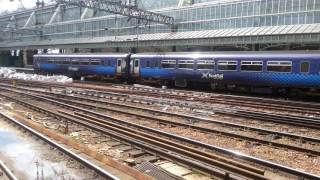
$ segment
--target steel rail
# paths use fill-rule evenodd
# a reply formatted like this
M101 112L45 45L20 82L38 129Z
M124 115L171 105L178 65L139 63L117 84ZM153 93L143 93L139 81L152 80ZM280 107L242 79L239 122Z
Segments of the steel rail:
M243 139L254 142L258 142L262 144L269 145L277 147L285 148L297 151L314 155L320 155L320 151L309 149L304 148L297 146L274 142L270 140L265 140L253 137L241 135L234 133L202 127L197 126L168 120L162 119L163 118L154 117L137 113L128 112L120 109L116 109L108 107L100 106L96 104L92 105L87 103L77 102L65 99L66 98L73 98L80 99L86 101L100 102L101 101L96 101L92 99L72 96L63 95L54 93L49 93L45 92L45 94L50 94L47 96L41 96L43 97L70 104L70 103L78 105L82 107L89 107L92 109L101 109L109 111L131 115L139 117L168 124L172 124L184 127L211 133L216 133L231 137ZM267 130L263 130L255 128L256 129L251 129L259 132L263 131L264 133L268 132L270 134L275 135L273 134L281 135L287 137L294 138L300 141L308 141L314 143L320 143L320 139L309 137L301 136L293 134L283 133ZM64 99L59 98L60 99L54 98L53 99L52 95L62 96ZM245 126L241 126L241 128L249 128ZM169 113L165 115L172 115L172 113ZM141 110L146 110L142 108L138 108ZM220 123L225 125L227 123ZM128 108L128 105L124 106ZM188 115L183 117L189 117ZM158 112L163 112L161 111L155 111Z
M139 125L136 125L131 123L132 126L139 127L141 128L150 130L152 132L165 136L186 142L187 143L191 143L197 146L209 149L213 151L216 151L224 154L229 155L238 159L246 160L255 163L262 165L263 165L270 168L277 169L284 172L300 177L312 179L320 179L320 176L319 176L302 171L275 163L265 160L246 155L230 150L222 148L212 145L204 143L188 138L169 133L157 130L157 129L150 128ZM28 106L33 107L34 110L42 112L48 112L48 110L46 109L42 109L33 105L27 103L2 94L0 94L2 96L7 97L7 98ZM92 112L92 113L93 114L99 117L106 118L111 118L107 116L99 113ZM61 117L61 115L57 115L57 117ZM86 110L86 112L91 112L91 111Z
M99 109L104 110L111 111L123 114L130 115L147 119L160 122L162 123L171 124L188 128L205 132L220 134L231 137L235 138L242 139L267 145L289 149L312 155L320 156L320 151L309 149L304 148L297 146L274 142L261 139L253 137L241 135L224 131L207 128L184 123L176 122L146 115L124 111L120 109L112 109L107 107L101 106L94 104L90 104L81 102L77 102L60 98L54 98L49 96L45 96L45 99L46 98L72 105L78 105L76 106L92 109ZM320 141L319 139L316 140Z
M218 167L227 169L227 172L224 174L219 174L219 172L214 172L214 175L221 177L227 177L231 172L231 178L236 172L236 176L240 176L239 175L255 179L268 179L260 174L265 172L251 166L244 165L235 161L228 159L225 160L225 163L222 163L224 158L217 156L215 161L213 154L205 158L205 152L198 151L194 152L187 146L172 143L168 140L162 140L156 136L154 136L155 140L151 140L146 138L149 135L145 133L138 136L139 132L137 129L135 133L131 132L125 132L124 130L118 129L122 127L120 126L116 127L116 125L112 126L105 125L107 121L104 121L104 123L99 122L99 127L103 126L103 127L113 131L108 133L110 135L121 132L128 135L121 139L125 141L128 137L133 138L137 140L136 136L139 139L145 139L145 141L139 145L153 142L154 144L158 144L161 148L166 147L167 153L175 149L178 153L187 154L194 156L197 160L188 160L184 158L180 159L175 158L176 162L178 160L199 169L208 173L212 173L212 169L210 164L216 165ZM33 109L40 112L44 112L49 115L52 115L72 122L81 123L79 120L82 117L77 116L77 120L68 118L68 117L34 105L22 101L6 95L0 94L2 96L20 103ZM75 109L80 110L86 112L92 112L86 110L68 105L64 105L61 102L60 105L70 109ZM159 147L151 149L157 153L164 155L164 153L159 151L155 151L160 148ZM91 120L87 119L81 125L88 126L87 122ZM198 163L198 159L200 159L208 165ZM150 145L146 144L148 145L144 145L144 148L150 149ZM168 155L172 158L171 153L169 153ZM237 164L237 166L231 165L235 163ZM242 170L240 167L246 168ZM186 150L191 150L190 152ZM234 177L230 179L235 179ZM94 124L97 125L97 123ZM124 127L121 128L124 129Z
M320 129L320 119L295 116L277 115L269 113L257 112L246 110L236 110L231 108L225 109L220 109L222 108L218 109L213 110L213 111L214 113L224 115L237 117L248 118L256 120L266 121L267 122L280 123L302 127L305 127L315 129ZM197 120L206 121L204 118L197 118L176 114L169 114L166 112L159 111L155 110L151 110L156 113L167 113L168 115L172 115L179 116L185 118L191 118ZM35 92L40 93L45 93L49 94L46 92L34 90L23 88L16 88ZM143 110L141 108L128 105L120 105L123 107L133 108ZM105 103L116 105L116 103L106 102L102 102ZM6 85L4 85L11 88L14 86ZM58 95L57 93L51 93L51 95L55 95L54 94ZM212 111L212 109L207 109L211 111ZM206 122L208 122L213 121L211 120ZM63 95L61 94L60 94L61 97ZM87 99L85 100L89 100L91 99ZM95 101L99 102L98 100Z
M320 103L305 103L297 101L280 100L263 98L242 96L230 95L218 94L220 95L209 95L209 97L198 97L200 96L193 93L188 92L188 95L182 95L181 92L185 93L184 91L180 90L170 90L168 95L164 90L160 89L146 89L134 87L132 88L126 89L128 94L138 94L143 96L150 95L154 96L155 95L161 97L166 97L171 99L186 100L193 98L192 100L202 102L217 103L217 102L221 103L226 104L226 102L233 103L237 103L232 105L237 105L257 108L258 105L260 109L261 108L266 108L276 110L282 109L287 111L303 113L310 112L317 112L320 108ZM40 82L32 82L33 84L37 84L43 86L49 86L63 88L66 86L76 88L84 88L79 85L75 84L67 85L63 86L57 83L53 84ZM94 87L94 91L105 94L111 94L115 93L119 95L121 94L115 92L111 93L112 92L107 92L99 91L99 89L102 90L102 88ZM133 92L128 90L137 89L137 90L141 89L145 90L142 92ZM116 91L113 89L109 89L109 91ZM235 98L235 100L230 100L230 98ZM320 115L320 113L315 113ZM228 99L221 99L226 98Z
M0 116L5 119L6 119L15 124L34 135L48 144L60 150L60 151L81 163L87 167L93 170L98 174L107 179L118 180L120 179L116 177L111 174L100 167L94 164L80 156L68 149L59 144L43 135L35 130L8 116L0 112Z
M9 180L18 180L18 179L12 172L5 164L4 162L0 160L0 169L2 169L2 170Z

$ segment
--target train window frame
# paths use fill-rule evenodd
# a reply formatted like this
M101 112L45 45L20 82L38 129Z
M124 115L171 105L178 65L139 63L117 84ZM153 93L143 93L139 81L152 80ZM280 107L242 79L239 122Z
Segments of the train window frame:
M81 60L80 63L80 65L90 65L90 61L88 60Z
M102 64L102 60L100 59L91 59L90 64L91 65L97 65L95 66L100 65Z
M48 59L47 63L50 64L55 64L55 60L53 59Z
M215 61L213 60L197 60L197 68L195 69L200 70L214 70L215 68ZM209 68L199 68L199 65L206 65L204 66L208 65L207 66L211 65L213 67Z
M145 68L152 68L150 60L146 60L145 62L147 62L145 64Z
M111 67L112 65L111 60L107 60L106 66Z
M194 66L195 62L194 60L178 60L178 69L190 70L194 70ZM182 65L186 67L182 67L179 65Z
M64 65L70 65L70 61L68 60L63 60L62 63Z
M92 61L91 60L90 65L96 65L94 66L101 65L101 61Z
M217 65L218 72L219 71L237 71L238 69L238 61L234 60L218 60ZM229 66L227 65L234 66L235 66L235 69L229 69L231 70L227 69L220 69L220 66L224 65L222 66Z
M80 65L80 63L79 59L73 59L75 60L71 60L71 64L74 65Z
M253 60L255 61L250 61L244 60L246 61L241 61L240 70L244 72L263 72L263 61ZM258 66L261 68L258 70L247 70L242 68L245 66Z
M287 60L285 61L267 61L267 63L266 68L267 72L284 73L292 73L293 68L293 64L292 61ZM290 71L279 71L271 70L268 68L273 66L280 67L290 67Z
M139 64L140 60L141 59L134 59L134 67L137 68L139 67L140 63Z
M310 73L310 62L308 61L301 61L300 64L300 73L306 74ZM304 63L308 63L307 71L302 71L302 64Z
M177 60L161 60L161 68L166 69L175 69L176 67ZM165 67L162 65L169 65L169 67ZM170 67L170 65L174 65L174 67Z

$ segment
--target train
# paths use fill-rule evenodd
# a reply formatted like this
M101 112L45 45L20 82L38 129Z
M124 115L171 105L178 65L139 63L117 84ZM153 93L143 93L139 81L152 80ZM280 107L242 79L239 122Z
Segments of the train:
M93 76L99 78L145 84L153 84L167 86L183 87L205 85L213 89L243 89L250 91L262 89L277 93L282 92L286 93L319 92L320 88L320 52L315 51L305 52L296 51L280 52L178 52L138 53L134 54L128 53L84 54L35 54L33 64L35 72L45 74L63 74L73 78Z

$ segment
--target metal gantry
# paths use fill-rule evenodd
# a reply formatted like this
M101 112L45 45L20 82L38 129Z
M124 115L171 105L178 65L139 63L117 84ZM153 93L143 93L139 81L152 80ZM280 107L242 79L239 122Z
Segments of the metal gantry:
M87 8L121 15L126 16L130 18L134 18L140 20L141 23L148 24L151 22L168 25L174 27L174 18L169 16L140 9L135 5L134 6L130 3L126 4L121 1L103 0L57 0L55 1L59 4L64 4L70 6L75 6Z

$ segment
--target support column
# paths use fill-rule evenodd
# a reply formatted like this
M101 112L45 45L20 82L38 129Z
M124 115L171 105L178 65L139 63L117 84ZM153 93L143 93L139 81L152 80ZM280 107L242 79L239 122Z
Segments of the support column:
M23 61L23 67L26 67L28 64L28 50L24 49L23 52L22 63Z

